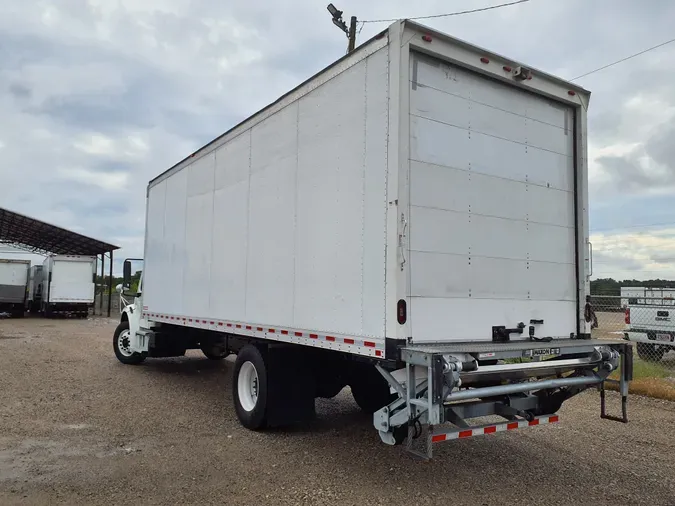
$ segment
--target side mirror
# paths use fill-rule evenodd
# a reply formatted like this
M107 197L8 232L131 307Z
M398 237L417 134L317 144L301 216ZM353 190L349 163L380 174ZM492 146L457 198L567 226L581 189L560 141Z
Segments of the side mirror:
M122 284L118 284L117 286L116 284L116 292L120 294L122 294L123 290L123 286Z
M131 261L129 260L125 260L123 266L123 286L125 289L129 289L131 285L131 268L132 270Z

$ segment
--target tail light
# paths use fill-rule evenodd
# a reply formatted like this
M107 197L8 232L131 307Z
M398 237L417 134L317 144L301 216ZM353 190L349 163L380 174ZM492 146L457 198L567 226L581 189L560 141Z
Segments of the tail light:
M405 300L403 299L402 299L398 301L397 306L397 320L400 325L404 325L406 323L407 319L407 305Z
M630 316L630 308L628 307L626 307L625 312L625 322L626 324L630 324L631 323Z

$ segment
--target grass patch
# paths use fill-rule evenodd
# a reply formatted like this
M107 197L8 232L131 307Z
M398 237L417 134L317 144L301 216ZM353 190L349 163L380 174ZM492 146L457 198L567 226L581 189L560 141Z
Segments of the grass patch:
M634 366L633 375L634 379L659 378L665 378L675 376L675 371L668 369L661 364L644 361L636 358L634 361ZM618 374L616 370L611 376L614 379L618 379Z
M675 382L667 380L675 376L675 371L669 369L658 363L653 363L635 359L634 362L633 379L630 383L629 388L629 392L633 394L643 395L660 399L675 401ZM611 379L619 379L618 370L609 375ZM607 390L615 390L619 389L612 385L606 384Z

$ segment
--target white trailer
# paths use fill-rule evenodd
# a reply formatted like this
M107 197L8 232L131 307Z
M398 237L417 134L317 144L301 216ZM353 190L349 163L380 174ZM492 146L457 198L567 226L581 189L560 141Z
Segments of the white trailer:
M123 363L138 363L148 357L181 355L188 348L201 348L210 359L237 352L233 383L234 406L242 425L254 429L312 417L315 397L332 397L348 384L359 406L374 413L374 424L384 442L392 444L415 439L426 425L432 442L466 436L467 418L499 413L508 423L471 429L473 435L556 421L561 402L591 386L601 385L622 360L623 420L632 354L625 342L593 341L584 314L589 281L586 121L589 93L582 88L414 23L399 22L151 181L148 186L143 280L135 302L126 308L113 340L115 353ZM131 275L130 264L125 264L125 279Z
M30 267L30 260L6 259L0 258L0 313L8 313L12 316L21 318L24 314L24 309L26 298L28 271Z
M52 255L45 258L42 271L42 311L45 316L50 317L54 315L68 315L80 317L86 317L90 308L94 302L95 292L96 258L92 256L66 255Z

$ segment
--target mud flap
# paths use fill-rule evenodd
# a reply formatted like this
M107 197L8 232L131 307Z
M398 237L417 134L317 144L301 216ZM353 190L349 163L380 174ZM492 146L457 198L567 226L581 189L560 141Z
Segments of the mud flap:
M315 416L315 394L316 390L315 381L309 363L309 357L303 352L295 347L291 348L279 347L270 347L267 351L266 361L268 378L267 421L269 426L284 426L312 420Z

